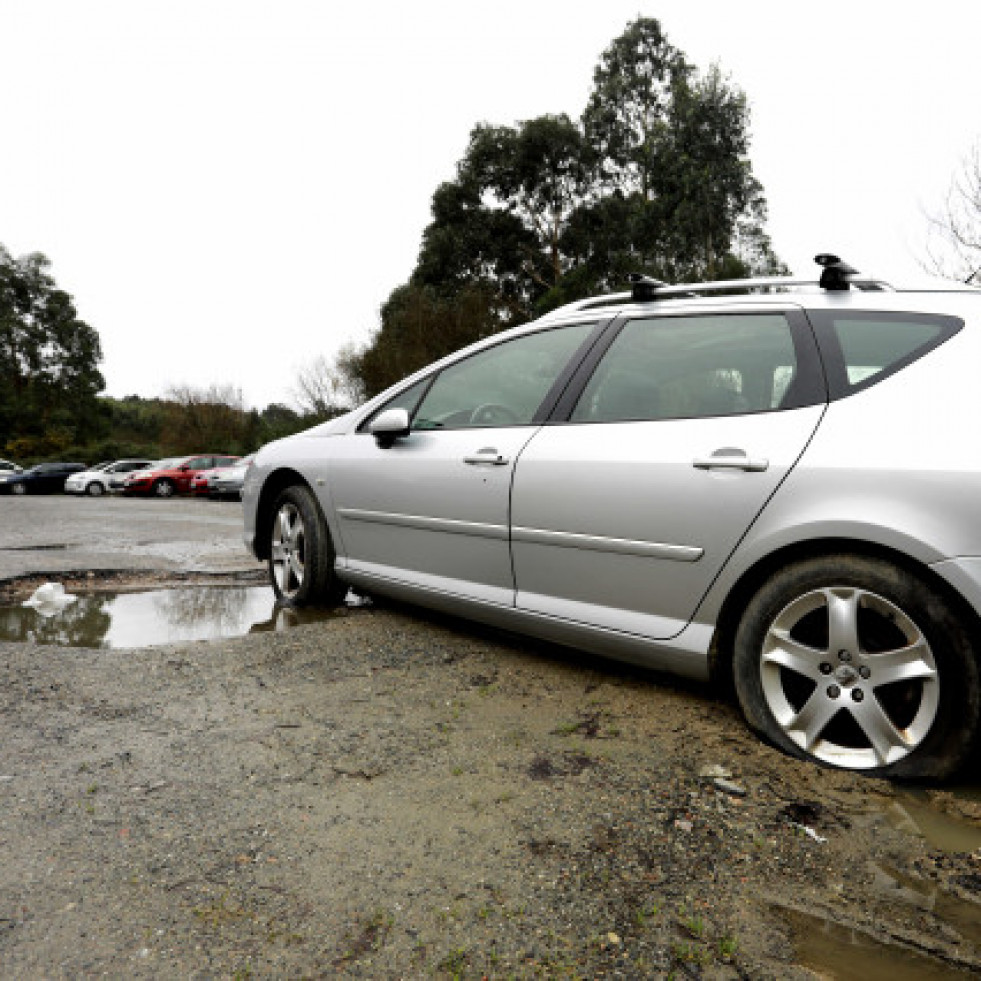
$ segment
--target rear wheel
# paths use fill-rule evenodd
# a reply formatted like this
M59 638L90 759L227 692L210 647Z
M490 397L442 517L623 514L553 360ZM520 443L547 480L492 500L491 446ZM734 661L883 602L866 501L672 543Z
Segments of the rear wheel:
M971 752L978 727L981 698L978 665L965 625L944 598L928 582L885 561L839 554L793 564L774 575L750 601L737 630L734 655L734 680L739 701L751 726L792 755L829 765L896 777L944 777L954 772Z
M152 487L152 493L156 496L162 498L169 498L175 495L176 488L175 484L170 480L165 478L157 481Z
M285 605L298 606L336 603L343 597L344 588L335 577L333 567L335 554L326 522L312 492L305 486L295 485L285 489L276 500L271 528L268 566L272 585L278 600Z
M22 495L26 494L27 487L24 483L15 483L12 487L12 492L18 495Z

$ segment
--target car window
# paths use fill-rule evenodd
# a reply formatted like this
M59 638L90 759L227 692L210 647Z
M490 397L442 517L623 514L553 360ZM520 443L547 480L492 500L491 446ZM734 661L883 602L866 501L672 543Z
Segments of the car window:
M376 410L359 425L359 431L368 431L370 424L379 414L390 409L403 408L412 416L423 394L433 379L428 377L404 390Z
M494 345L440 371L413 416L412 429L424 429L525 425L532 422L539 407L576 350L583 344L595 325L586 323L544 330Z
M881 312L860 313L850 312L811 311L809 315L814 323L829 372L829 382L833 397L841 397L875 384L926 354L958 331L963 324L958 318L934 315Z
M605 422L707 417L774 410L791 403L788 397L798 372L798 361L790 325L781 313L636 319L624 324L590 378L571 415L572 422Z

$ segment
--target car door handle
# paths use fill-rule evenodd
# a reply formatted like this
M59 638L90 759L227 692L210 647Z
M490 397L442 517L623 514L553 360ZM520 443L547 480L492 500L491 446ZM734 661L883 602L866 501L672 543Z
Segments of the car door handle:
M464 463L469 465L484 466L504 466L510 463L508 459L493 448L485 448L472 455L464 456Z
M693 467L704 470L719 469L740 470L748 472L762 472L768 469L768 460L750 458L744 451L726 448L722 450L718 450L709 456L697 458L692 463Z

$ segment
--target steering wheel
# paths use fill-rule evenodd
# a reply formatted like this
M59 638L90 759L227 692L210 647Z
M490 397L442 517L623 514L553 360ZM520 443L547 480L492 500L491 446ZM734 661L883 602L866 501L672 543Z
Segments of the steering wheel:
M470 418L470 423L474 425L482 425L486 426L516 424L519 420L517 414L506 406L495 403L484 403L476 407L472 412Z

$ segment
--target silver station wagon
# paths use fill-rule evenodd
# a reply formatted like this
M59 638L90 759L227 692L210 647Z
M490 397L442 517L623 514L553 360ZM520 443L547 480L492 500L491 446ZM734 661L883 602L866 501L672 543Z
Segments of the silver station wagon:
M971 428L981 417L981 291L943 282L915 292L862 276L833 256L821 255L815 280L781 278L670 286L637 276L630 292L577 302L445 358L342 417L261 449L244 486L246 544L268 567L278 600L295 605L336 601L350 585L661 670L731 684L751 728L794 756L880 775L935 778L953 774L972 752L979 723L981 634L981 442Z

